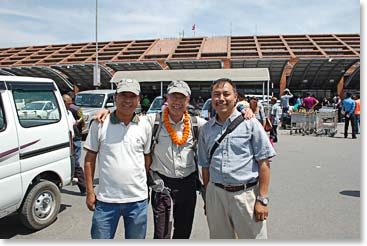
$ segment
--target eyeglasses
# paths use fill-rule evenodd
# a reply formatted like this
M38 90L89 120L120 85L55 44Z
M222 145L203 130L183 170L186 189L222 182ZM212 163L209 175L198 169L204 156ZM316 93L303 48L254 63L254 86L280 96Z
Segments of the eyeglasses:
M184 102L186 99L186 97L184 96L180 96L172 94L169 94L169 96L172 100L176 100L180 102Z

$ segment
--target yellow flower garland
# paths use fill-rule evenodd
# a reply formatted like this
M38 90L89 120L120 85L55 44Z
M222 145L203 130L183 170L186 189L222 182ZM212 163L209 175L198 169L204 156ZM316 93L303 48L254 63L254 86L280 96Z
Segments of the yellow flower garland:
M173 142L178 145L183 145L187 140L189 136L190 130L190 122L188 112L189 111L185 110L184 115L184 124L183 135L181 139L178 139L176 131L174 130L169 121L168 115L169 111L168 107L167 106L164 110L164 113L163 118L165 126Z

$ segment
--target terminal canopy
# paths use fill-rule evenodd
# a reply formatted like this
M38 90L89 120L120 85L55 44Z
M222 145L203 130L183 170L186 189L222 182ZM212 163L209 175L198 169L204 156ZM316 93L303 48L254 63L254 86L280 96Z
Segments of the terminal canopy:
M116 83L123 79L134 79L140 82L158 82L178 80L189 81L214 81L220 78L228 78L234 81L241 81L262 82L269 81L270 79L268 68L240 68L236 69L194 69L174 70L132 71L119 71L115 73L111 80L112 83Z

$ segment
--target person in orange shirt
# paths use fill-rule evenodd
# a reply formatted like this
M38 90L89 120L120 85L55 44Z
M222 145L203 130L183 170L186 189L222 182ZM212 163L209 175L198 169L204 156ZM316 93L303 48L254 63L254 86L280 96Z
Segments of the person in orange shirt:
M355 128L356 134L360 134L360 95L355 95L354 98L356 104L354 112L355 118Z

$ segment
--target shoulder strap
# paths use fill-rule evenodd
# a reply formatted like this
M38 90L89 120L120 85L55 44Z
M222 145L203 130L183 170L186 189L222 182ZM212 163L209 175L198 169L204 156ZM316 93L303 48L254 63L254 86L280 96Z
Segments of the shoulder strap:
M159 134L161 130L162 126L162 112L158 113L156 113L155 121L153 127L152 132L151 147L150 152L152 153L155 147L155 146L158 142Z
M197 171L198 170L197 153L197 145L199 132L197 119L196 116L191 116L190 114L190 120L191 130L193 137L193 149L195 154L194 155L194 160L196 167Z
M203 181L201 173L199 172L198 161L197 145L198 145L199 130L198 121L196 116L190 116L191 131L192 131L193 138L194 144L193 142L194 157L195 169L196 167L195 175L196 177L195 182L196 190L203 194L204 190Z
M198 126L198 122L196 116L190 116L191 129L193 133L193 138L195 142L196 140L197 142L199 133Z
M227 134L231 133L242 121L243 123L243 116L242 114L235 118L231 123L226 129L226 130L221 136L218 140L216 140L212 148L211 149L209 159L209 164L211 160L214 153L216 149Z

